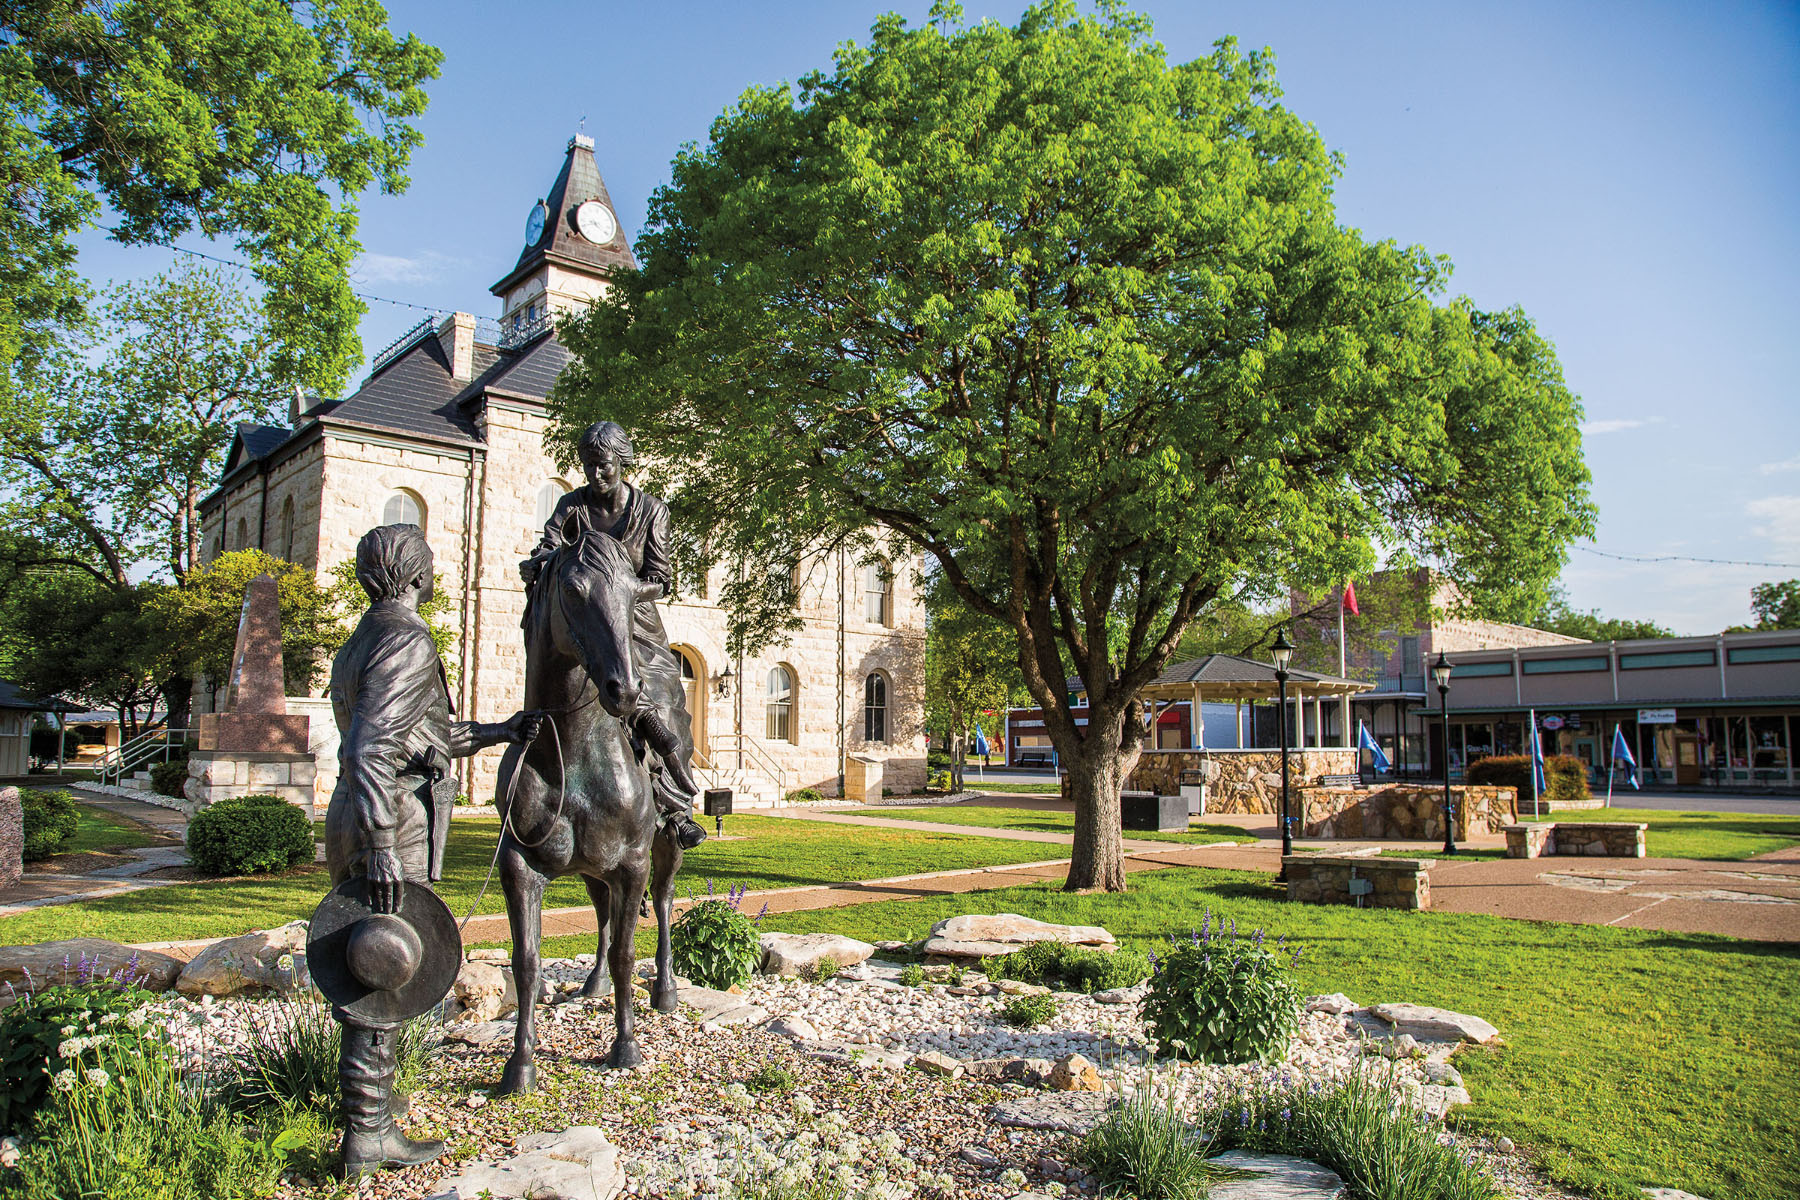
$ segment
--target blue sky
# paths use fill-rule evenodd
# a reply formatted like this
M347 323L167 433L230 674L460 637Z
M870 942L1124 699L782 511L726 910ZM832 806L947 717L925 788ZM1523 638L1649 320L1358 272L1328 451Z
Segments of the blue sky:
M1348 159L1338 193L1340 219L1371 236L1421 244L1457 264L1451 288L1489 309L1521 304L1557 346L1568 380L1587 406L1586 452L1602 517L1594 548L1618 554L1800 563L1800 112L1800 5L1735 3L1182 3L1138 0L1174 61L1199 57L1222 35L1274 49L1287 103ZM489 288L516 260L527 210L552 182L568 138L584 117L621 221L633 235L679 144L704 139L709 123L747 84L790 80L828 62L836 44L865 38L874 14L892 8L922 22L929 3L413 3L390 4L391 21L446 51L407 195L365 200L358 290L400 301L498 316ZM1575 605L1703 634L1746 619L1752 583L1800 576L1800 569L1622 562L1574 549L1564 577ZM168 266L167 250L115 248L96 237L86 242L82 269L97 279L144 276ZM381 348L424 314L375 302L361 329L366 352ZM1017 20L1015 3L967 5L969 19Z

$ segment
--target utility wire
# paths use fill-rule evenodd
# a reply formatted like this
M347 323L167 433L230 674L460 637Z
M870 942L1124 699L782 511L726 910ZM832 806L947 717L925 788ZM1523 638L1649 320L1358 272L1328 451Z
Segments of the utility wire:
M1638 556L1612 553L1584 546L1577 546L1573 548L1591 555L1615 560L1640 563L1685 562L1712 565L1726 565L1786 569L1800 569L1800 563L1735 560L1726 560L1678 555Z
M363 300L378 302L435 314L447 313L451 310L401 301L353 290L352 294ZM244 271L252 271L251 267L242 263L179 246L171 246L170 249L178 253L205 260Z

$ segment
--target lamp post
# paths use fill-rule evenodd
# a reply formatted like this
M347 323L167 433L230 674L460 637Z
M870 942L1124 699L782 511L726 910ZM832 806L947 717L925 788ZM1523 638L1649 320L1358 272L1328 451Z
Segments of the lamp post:
M1283 629L1278 629L1275 641L1271 649L1278 688L1278 732L1281 760L1281 852L1284 858L1292 853L1292 845L1289 792L1288 733L1286 715L1286 684L1289 677L1288 668L1294 647L1287 640ZM1286 880L1285 861L1278 879Z
M1450 778L1450 732L1447 699L1453 666L1441 649L1430 670L1440 695L1444 776L1443 793L1443 807L1445 827L1445 837L1443 851L1446 855L1456 855L1452 817L1452 804Z

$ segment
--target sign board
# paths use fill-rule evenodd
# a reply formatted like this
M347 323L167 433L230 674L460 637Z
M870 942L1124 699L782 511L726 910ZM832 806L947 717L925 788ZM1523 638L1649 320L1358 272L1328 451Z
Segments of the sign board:
M1564 719L1560 716L1551 715L1541 718L1539 723L1543 729L1551 731L1561 730L1564 724Z
M1639 709L1637 713L1637 723L1642 724L1675 724L1677 719L1677 710L1673 708L1658 708L1656 709Z

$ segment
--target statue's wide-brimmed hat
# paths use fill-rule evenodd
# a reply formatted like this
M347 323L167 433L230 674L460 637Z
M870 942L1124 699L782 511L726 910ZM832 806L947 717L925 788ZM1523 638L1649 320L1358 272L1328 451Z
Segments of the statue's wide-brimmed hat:
M368 904L368 879L356 876L338 885L319 905L308 928L307 961L312 980L329 1002L348 1016L384 1025L417 1017L439 1004L450 990L462 963L461 940L454 916L441 898L423 884L406 881L398 913L377 915Z

